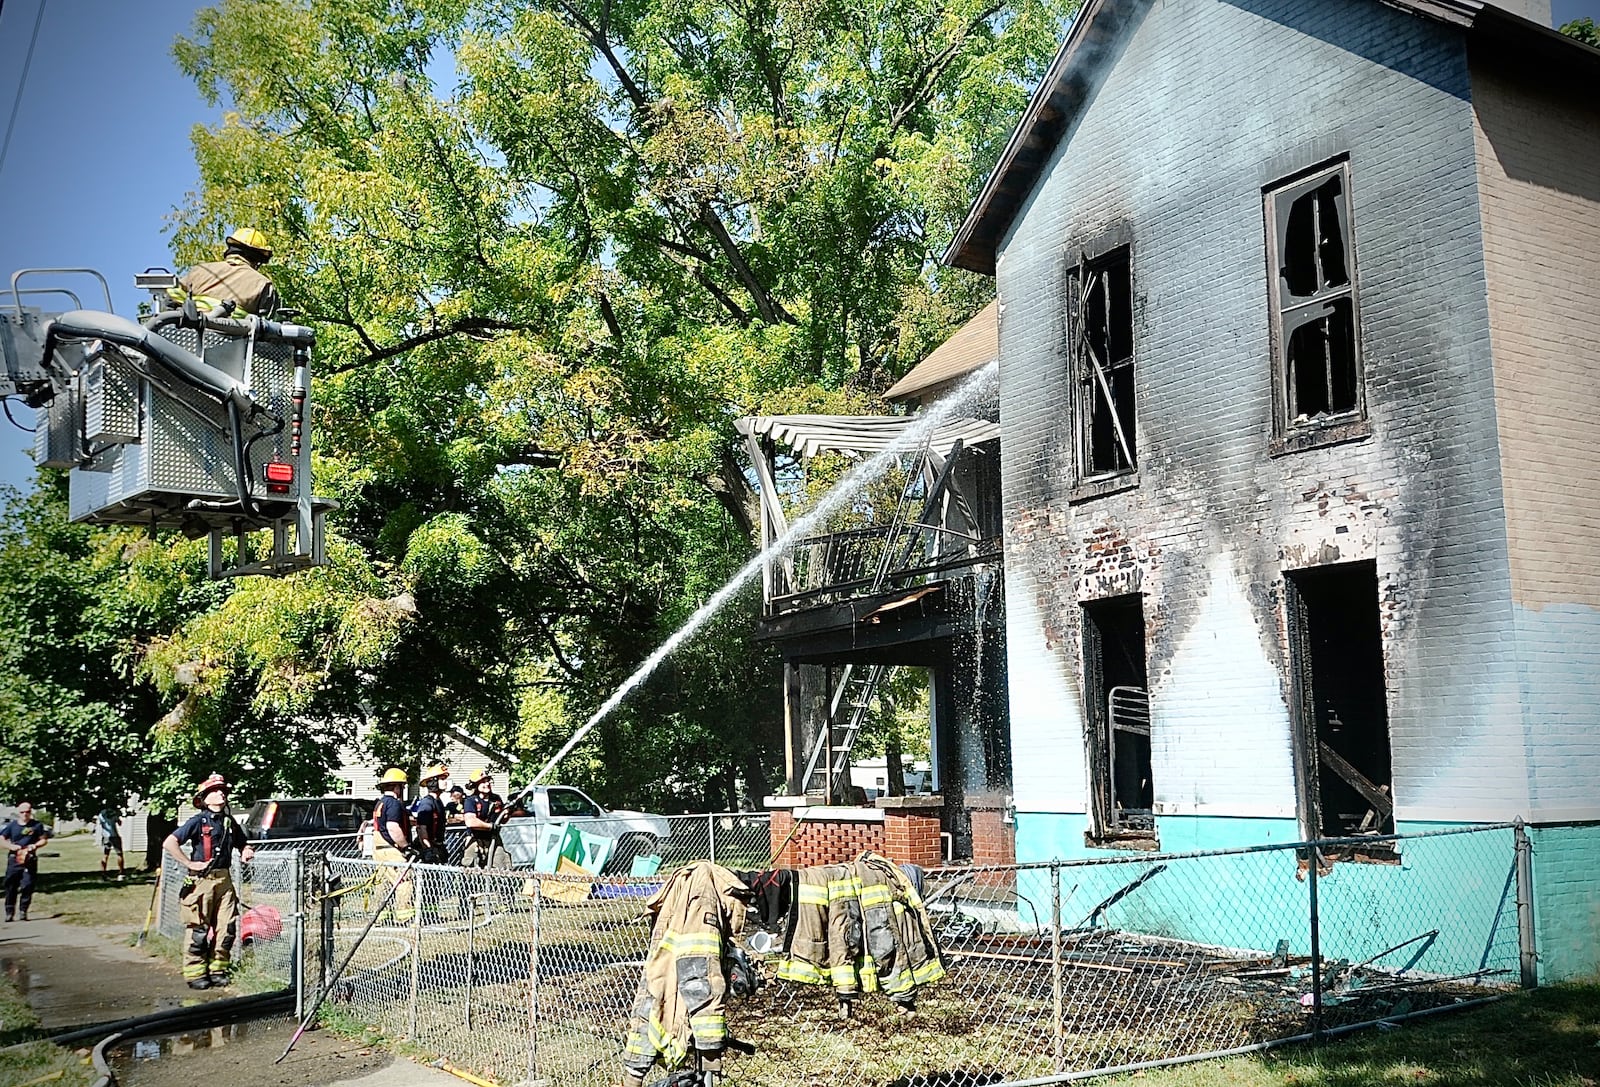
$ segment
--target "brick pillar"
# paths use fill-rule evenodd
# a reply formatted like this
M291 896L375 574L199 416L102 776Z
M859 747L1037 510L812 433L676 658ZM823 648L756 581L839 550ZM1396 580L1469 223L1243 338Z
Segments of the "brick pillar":
M1015 826L1006 821L1008 810L1007 798L1001 794L984 794L972 793L967 798L970 813L973 853L971 862L975 865L1011 865L1016 863Z
M792 810L785 808L775 808L771 810L769 826L771 860L772 868L799 868L797 844L790 835L794 825L794 816Z
M877 801L884 814L884 854L896 862L916 864L926 868L939 867L943 862L943 850L940 836L943 800L941 796L927 794L909 797L882 797Z

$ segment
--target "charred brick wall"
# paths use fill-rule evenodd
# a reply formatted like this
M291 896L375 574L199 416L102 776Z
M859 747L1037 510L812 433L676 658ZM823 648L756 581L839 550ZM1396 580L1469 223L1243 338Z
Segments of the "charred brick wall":
M1266 820L1233 832L1239 842L1295 835L1296 800L1282 599L1285 571L1360 560L1377 563L1397 819L1493 820L1524 809L1527 791L1501 491L1467 58L1460 32L1373 1L1167 0L1147 5L1104 55L1104 75L1003 242L998 269L1011 709L1020 860L1061 848L1088 808L1079 618L1081 601L1134 592L1143 594L1152 718L1152 767L1162 848L1226 844L1193 828L1210 818ZM1369 434L1359 440L1275 456L1263 186L1341 155L1348 156ZM1135 487L1091 498L1075 493L1064 293L1066 270L1107 238L1132 246L1139 465Z

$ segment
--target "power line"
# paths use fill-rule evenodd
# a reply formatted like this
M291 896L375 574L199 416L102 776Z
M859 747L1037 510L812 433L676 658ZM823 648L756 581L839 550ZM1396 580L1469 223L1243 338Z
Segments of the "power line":
M47 0L39 0L39 5L22 69L18 87L3 141L0 145L0 174L2 174L9 148L41 26ZM3 0L0 0L0 9L3 9Z

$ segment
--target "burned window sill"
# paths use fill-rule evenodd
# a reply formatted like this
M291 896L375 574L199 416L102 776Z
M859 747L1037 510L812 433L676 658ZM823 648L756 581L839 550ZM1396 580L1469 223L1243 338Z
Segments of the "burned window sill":
M1342 417L1337 419L1319 423L1311 422L1300 424L1273 438L1269 451L1271 456L1276 457L1316 448L1326 447L1363 440L1371 436L1372 428L1370 420L1363 418Z
M1104 832L1099 834L1087 830L1084 835L1085 846L1090 848L1153 852L1160 850L1156 831L1134 830Z
M1067 496L1068 504L1075 504L1114 494L1137 489L1140 484L1139 474L1135 471L1107 477L1096 477L1080 481Z

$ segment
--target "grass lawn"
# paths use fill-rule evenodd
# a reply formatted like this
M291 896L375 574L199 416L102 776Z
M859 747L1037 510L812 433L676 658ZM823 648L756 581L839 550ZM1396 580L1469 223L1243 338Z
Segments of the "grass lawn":
M136 866L131 857L126 882L116 883L115 855L111 856L110 873L112 882L102 881L100 870L101 850L93 834L82 833L51 840L44 854L40 859L40 887L33 910L39 915L53 914L70 923L101 927L125 927L130 934L136 934L142 926L151 901L155 874Z
M0 1082L11 1087L87 1087L96 1077L87 1059L47 1041L29 1041L39 1035L38 1020L9 978L0 973Z
M1391 1030L1368 1029L1330 1042L1322 1047L1298 1046L1255 1056L1154 1070L1101 1082L1148 1087L1478 1087L1595 1087L1600 1081L1600 984L1553 987L1515 995L1483 1008L1404 1022Z

